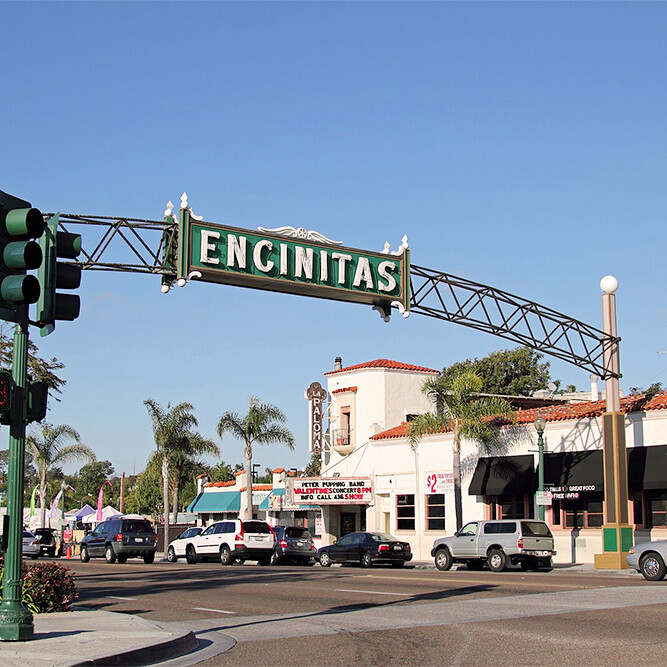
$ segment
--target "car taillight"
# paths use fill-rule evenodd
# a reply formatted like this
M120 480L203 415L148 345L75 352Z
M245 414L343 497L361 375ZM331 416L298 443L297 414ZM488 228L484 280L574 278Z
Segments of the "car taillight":
M284 540L280 540L279 545L282 548L287 548L288 544L287 544L286 540L282 539Z
M517 546L519 549L523 549L524 544L522 536L518 539Z
M36 540L32 542L32 545L35 546L39 546L40 544L39 540Z
M411 548L409 543L406 543L405 548L405 550L409 552L410 550L411 552Z
M379 551L386 551L390 550L390 546L387 544L380 544L378 550Z
M235 541L242 541L244 536L244 530L243 525L241 522L239 532L235 535Z
M115 540L118 542L122 542L122 533L118 533L116 536Z

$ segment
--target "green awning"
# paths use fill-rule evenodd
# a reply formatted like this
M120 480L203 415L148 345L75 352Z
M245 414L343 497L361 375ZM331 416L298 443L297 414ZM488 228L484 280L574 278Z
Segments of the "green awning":
M204 492L199 494L187 508L187 512L204 513L239 512L241 505L241 494L237 491L228 491L224 492Z
M270 500L271 496L285 496L285 489L274 489L261 503L259 506L259 510L269 511L270 507Z

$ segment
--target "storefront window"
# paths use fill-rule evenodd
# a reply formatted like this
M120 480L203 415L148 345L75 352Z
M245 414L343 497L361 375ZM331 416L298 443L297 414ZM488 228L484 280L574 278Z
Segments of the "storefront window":
M445 531L445 494L430 494L426 496L426 530L436 530Z
M568 499L561 500L564 518L564 526L567 528L595 528L603 526L603 494L599 494L589 493L586 498Z
M397 502L397 530L415 530L415 494L402 494L396 496Z
M656 491L646 491L647 527L651 528L656 527L667 527L667 491L661 490Z
M526 516L526 497L523 495L502 495L500 496L490 496L489 501L491 508L491 519L518 519L533 518L529 511L529 516Z

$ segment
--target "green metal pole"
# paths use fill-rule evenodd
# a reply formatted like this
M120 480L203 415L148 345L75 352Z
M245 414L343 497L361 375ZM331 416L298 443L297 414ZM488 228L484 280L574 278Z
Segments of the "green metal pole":
M538 430L538 492L542 498L544 490L544 453L543 430ZM545 521L545 506L542 504L538 506L538 516L540 520Z
M27 323L27 306L23 306L24 315L16 325L13 344L12 376L13 382L9 449L7 512L9 516L9 535L7 551L5 555L2 600L0 604L0 641L25 641L33 638L33 616L22 604L22 552L25 445L27 366L28 336Z

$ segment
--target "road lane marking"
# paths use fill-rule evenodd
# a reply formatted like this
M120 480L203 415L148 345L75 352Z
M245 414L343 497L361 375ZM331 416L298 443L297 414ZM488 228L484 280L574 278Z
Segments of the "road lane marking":
M108 595L107 598L120 600L127 601L134 601L138 598L126 597Z
M456 583L458 582L472 584L498 586L502 584L521 586L536 587L536 581L527 581L504 579L500 581L496 582L492 580L485 580L460 577L443 577L440 583L436 578L414 577L406 577L400 578L396 577L368 574L366 575L347 575L351 577L362 578L384 579L409 583L417 581L428 582L434 585L438 585L446 583ZM539 582L540 588L564 588L574 590L596 588L606 588L606 585L579 585L563 583L545 583Z
M352 589L334 589L338 592L360 593L382 595L397 596L408 597L412 597L415 595L412 593L400 593L377 591L364 590Z
M210 608L206 608L196 607L198 608L193 608L194 610L210 612L225 614L235 614L236 612L217 609Z

